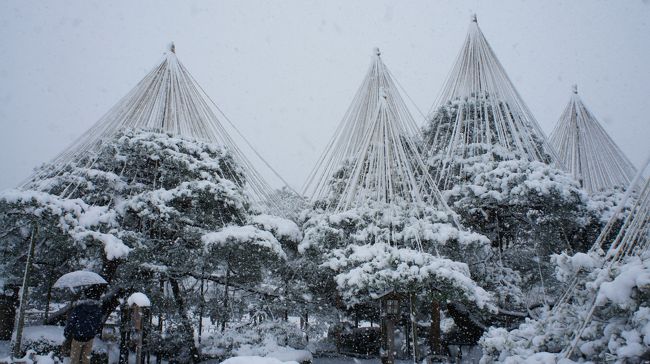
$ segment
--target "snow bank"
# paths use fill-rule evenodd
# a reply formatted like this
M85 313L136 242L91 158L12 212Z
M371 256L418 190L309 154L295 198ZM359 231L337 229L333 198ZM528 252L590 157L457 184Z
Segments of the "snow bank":
M282 361L276 358L253 356L241 356L237 357L230 358L220 363L223 364L300 364L295 361Z
M271 352L267 354L266 358L274 358L280 360L284 362L296 362L301 363L307 361L311 362L314 359L310 351L304 350L298 350L288 347L282 347L277 350Z
M27 350L25 356L22 358L14 358L10 357L0 358L0 363L13 363L36 364L56 364L61 363L58 358L56 358L52 352L46 355L38 355L35 351L31 350Z
M37 326L28 326L24 327L23 332L23 338L25 347L29 347L29 343L38 342L40 341L49 343L54 346L58 346L62 344L65 339L63 334L64 330L64 326L48 325L39 325Z

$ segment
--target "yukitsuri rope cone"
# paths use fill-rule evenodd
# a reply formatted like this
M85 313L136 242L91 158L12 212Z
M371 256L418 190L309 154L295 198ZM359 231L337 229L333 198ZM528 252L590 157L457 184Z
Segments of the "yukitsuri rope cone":
M650 166L650 156L629 185L625 196L618 210L611 218L595 242L590 251L592 253L598 250L607 248L604 258L603 268L610 272L625 262L625 258L634 256L647 258L650 251L650 178L641 184L643 172ZM575 333L571 342L563 351L564 358L569 358L576 348L586 328L594 318L594 314L598 306L598 295L594 294L588 311L582 322L582 324ZM633 190L641 185L640 193L626 218L608 247L609 237L618 221L620 211ZM580 277L576 276L555 306L554 311L558 310L563 305L567 305L578 285L585 284Z
M93 159L88 157L98 153L101 149L104 141L108 140L121 132L129 130L145 130L166 133L216 144L227 149L233 156L234 161L239 166L232 168L241 168L246 179L245 186L239 186L246 190L254 202L263 209L272 208L278 204L273 190L245 156L221 123L220 118L230 122L227 118L205 92L189 72L177 58L175 46L172 44L160 63L152 70L126 95L116 104L86 132L56 157L51 163L55 169L64 170L66 166L77 161L82 157L92 163ZM41 179L43 173L51 174L51 170L34 172L21 187L28 188L32 182Z
M451 167L452 160L470 160L482 147L500 146L517 153L523 158L546 163L553 162L556 158L555 152L550 146L544 134L530 111L515 88L478 25L477 18L473 16L468 33L451 71L430 113L431 136L426 142L430 149L430 155L438 156L434 168L437 172L434 176L442 189L450 189L457 178L458 170Z
M414 140L418 133L418 129L403 100L399 93L395 82L390 72L382 60L379 50L375 48L375 53L369 69L347 112L305 184L302 191L314 201L327 200L333 193L339 193L337 199L329 202L327 209L331 211L342 211L372 202L388 205L404 203L428 203L445 211L450 211L442 198L421 157ZM338 174L343 180L339 185L331 182Z
M571 98L563 112L550 137L550 142L557 151L561 166L575 178L588 193L593 193L617 187L624 188L629 185L636 173L636 169L604 129L595 117L584 104L578 94L577 86L574 86Z

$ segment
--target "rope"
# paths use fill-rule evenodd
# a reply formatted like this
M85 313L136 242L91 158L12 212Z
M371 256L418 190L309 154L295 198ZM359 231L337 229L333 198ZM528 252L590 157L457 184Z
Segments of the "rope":
M647 252L650 246L650 180L646 180L641 190L640 194L607 251L601 268L610 273L628 256L639 256ZM643 173L650 164L650 155L628 187L623 201L617 209L589 252L593 252L602 247L610 233L626 200L629 198L631 191L637 187ZM563 358L569 358L577 346L582 335L591 321L597 307L597 291L592 297L589 309L579 328L574 335L570 343L562 352ZM585 283L576 275L565 293L554 307L554 313L558 310L560 306L565 306L579 285Z
M386 204L391 206L408 204L433 205L448 213L456 226L460 226L456 216L446 204L425 164L414 139L420 132L399 92L397 83L382 60L379 52L375 50L375 55L365 76L342 120L303 187L303 193L311 197L312 201L322 200L328 202L328 209L338 212L370 203ZM343 186L334 186L335 178L343 178ZM331 196L337 196L334 201L327 201Z
M217 144L223 147L231 153L237 166L228 166L229 171L224 171L226 175L237 176L240 168L247 181L233 181L243 188L256 204L264 210L279 212L280 201L278 196L242 152L221 123L217 114L221 114L261 161L293 191L289 184L278 174L243 135L207 94L186 68L181 64L176 56L175 47L164 56L162 61L147 74L144 78L89 129L51 162L55 170L41 169L28 178L20 187L28 187L44 179L68 173L72 165L81 162L85 163L82 168L92 167L105 140L109 140L120 132L129 129L139 129L157 131ZM63 195L69 196L76 191L79 185L70 185L63 189Z
M458 170L450 161L470 160L483 152L470 145L499 145L532 161L540 161L546 163L557 161L557 157L537 122L517 91L481 31L476 20L472 18L467 36L441 91L430 111L432 137L427 141L432 155L438 154L444 157L434 176L441 189L448 190L454 186L464 170L464 161ZM448 119L455 114L455 119Z
M636 170L633 165L607 133L598 121L583 103L577 92L577 86L574 86L572 95L550 137L550 142L557 151L562 165L582 186L587 192L592 193L618 187L628 186L636 174Z

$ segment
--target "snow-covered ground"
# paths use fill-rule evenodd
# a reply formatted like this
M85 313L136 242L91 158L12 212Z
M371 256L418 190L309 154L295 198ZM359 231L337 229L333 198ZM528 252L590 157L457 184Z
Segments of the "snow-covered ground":
M3 358L9 356L11 348L11 344L10 341L0 341L0 358Z
M346 358L337 357L335 359L334 357L330 358L326 357L327 358L315 358L312 364L377 364L381 362L379 358L371 359ZM396 364L401 364L412 363L412 360L408 361L398 360L397 359Z

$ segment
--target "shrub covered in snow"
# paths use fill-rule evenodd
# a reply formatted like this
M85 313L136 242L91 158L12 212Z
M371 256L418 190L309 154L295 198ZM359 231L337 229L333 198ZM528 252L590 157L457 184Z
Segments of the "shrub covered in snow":
M602 256L595 253L570 256L563 254L554 257L559 279L573 279L577 273L584 283L579 283L567 304L558 307L553 311L544 312L542 316L536 319L529 319L512 332L502 328L491 328L480 341L485 353L481 363L505 362L520 362L544 355L551 358L561 358L560 352L568 348L591 307L595 303L593 318L586 327L571 358L575 360L581 358L596 363L610 361L618 363L640 362L641 358L650 359L650 283L650 255L646 254L641 257L629 257L620 265L609 266L604 264Z
M597 235L602 223L601 215L603 211L592 204L590 198L568 174L547 164L539 162L532 162L518 154L503 147L483 144L470 144L463 147L472 152L466 157L452 155L448 157L430 152L429 163L431 168L440 165L444 158L454 182L448 190L442 192L449 205L459 214L464 225L486 236L491 240L493 248L489 257L473 267L478 282L496 296L501 306L511 310L522 310L533 305L546 303L542 296L553 293L556 284L549 256L564 251L574 252L586 250Z
M213 335L203 344L204 348L204 353L216 355L222 357L226 357L234 355L241 356L251 355L264 356L283 350L287 347L294 348L301 348L305 347L305 340L302 332L296 324L281 320L267 320L260 322L251 322L238 324L221 334Z

